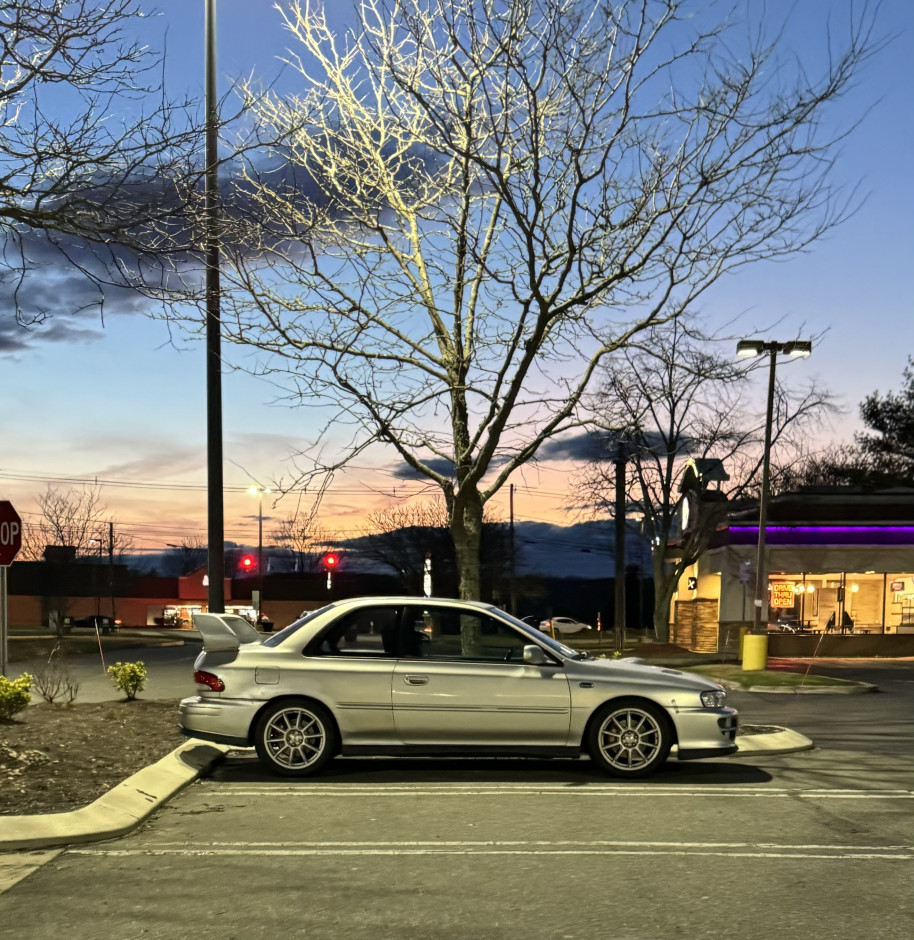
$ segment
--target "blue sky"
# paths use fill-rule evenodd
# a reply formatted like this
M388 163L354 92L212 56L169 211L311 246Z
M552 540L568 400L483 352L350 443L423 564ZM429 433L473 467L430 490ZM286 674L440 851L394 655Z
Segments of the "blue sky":
M36 333L0 356L3 438L0 447L0 498L10 498L27 519L47 480L105 480L104 499L141 549L158 550L188 534L205 534L205 377L202 346L183 337L170 337L163 324L148 318L131 303L110 309L103 325L93 313L72 317L67 297L59 297L56 323L68 326L56 335ZM867 393L899 388L907 356L914 351L914 188L910 162L914 143L914 5L910 0L885 0L879 18L879 32L900 34L866 71L844 104L848 119L863 115L863 125L843 144L838 167L839 180L851 187L857 180L868 197L854 218L808 251L788 261L749 268L724 280L703 301L703 314L719 323L743 313L743 335L756 335L753 328L778 322L766 338L818 337L811 359L792 365L792 376L821 382L835 393L848 412L822 431L823 438L848 438L857 426L857 405ZM287 473L289 456L305 441L316 420L314 411L274 404L270 387L239 372L228 372L223 382L227 539L256 541L256 502L243 489ZM268 79L279 72L276 60L289 41L269 0L219 0L219 71L224 80L257 69ZM150 44L160 48L167 26L167 72L170 91L203 95L203 1L161 0L162 18L150 22ZM339 477L323 508L331 530L357 535L365 511L390 495L416 491L418 486L395 478L387 466L364 465ZM566 472L531 469L519 478L515 506L517 519L557 521L566 493ZM791 42L802 52L801 37L821 40L826 10L840 18L847 5L843 0L774 0L766 5L774 18L795 6ZM295 505L285 501L276 507L264 500L268 518L291 514Z

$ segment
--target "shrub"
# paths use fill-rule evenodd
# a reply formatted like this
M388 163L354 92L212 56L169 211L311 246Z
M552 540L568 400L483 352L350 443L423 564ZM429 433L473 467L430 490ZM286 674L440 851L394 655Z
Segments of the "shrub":
M0 675L0 720L8 720L14 715L28 706L31 700L32 675L24 673L17 679L11 680L4 676Z
M48 703L52 703L59 697L63 696L68 705L73 703L77 696L79 688L79 683L72 674L58 643L51 653L47 662L37 670L33 679L33 685L35 689Z
M131 663L123 663L119 662L107 668L107 672L117 688L125 693L128 700L133 700L136 696L145 686L147 672L145 664L141 661Z

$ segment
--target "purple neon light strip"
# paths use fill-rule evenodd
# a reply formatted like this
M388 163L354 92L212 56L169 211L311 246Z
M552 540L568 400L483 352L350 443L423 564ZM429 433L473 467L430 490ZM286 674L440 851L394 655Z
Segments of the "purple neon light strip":
M827 533L903 533L914 534L914 526L795 526L776 526L766 525L766 532ZM750 532L757 533L759 526L731 526L729 530L733 532Z
M876 526L872 525L846 526L801 525L797 526L766 526L766 542L775 545L914 545L914 526L906 525ZM758 526L732 526L729 530L730 544L748 544L758 542Z

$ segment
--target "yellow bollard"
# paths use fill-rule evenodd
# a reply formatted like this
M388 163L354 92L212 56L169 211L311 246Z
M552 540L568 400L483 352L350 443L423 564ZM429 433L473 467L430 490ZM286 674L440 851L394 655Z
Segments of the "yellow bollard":
M767 664L768 634L757 634L747 633L743 639L742 671L764 670Z

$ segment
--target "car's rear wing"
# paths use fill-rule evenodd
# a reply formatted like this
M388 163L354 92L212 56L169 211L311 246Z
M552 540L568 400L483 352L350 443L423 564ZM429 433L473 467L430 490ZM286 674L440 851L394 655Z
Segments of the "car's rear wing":
M241 644L260 643L264 638L246 619L234 614L194 613L193 618L193 626L202 635L204 651L216 651L237 650Z

